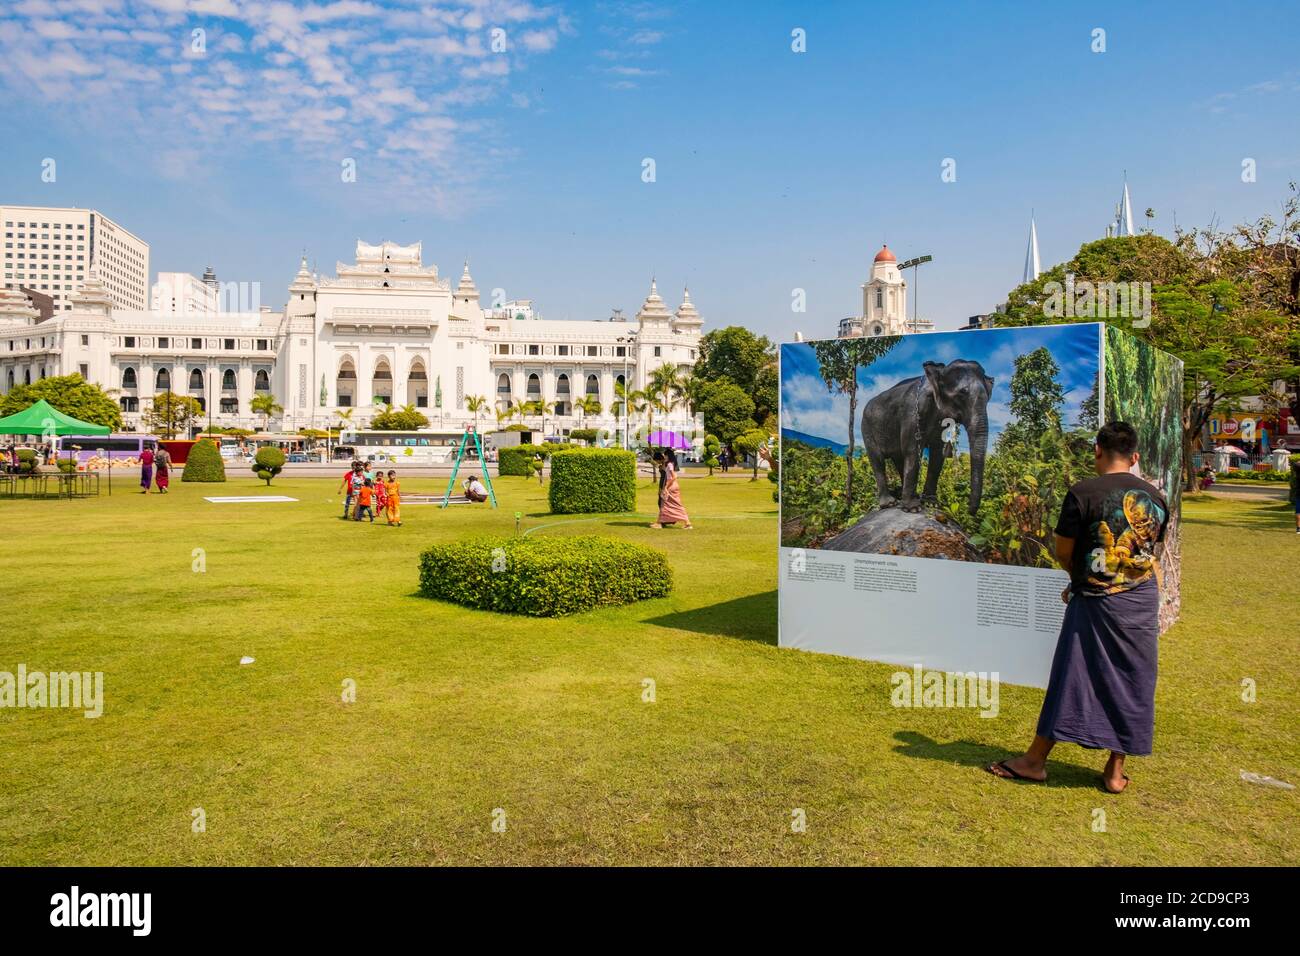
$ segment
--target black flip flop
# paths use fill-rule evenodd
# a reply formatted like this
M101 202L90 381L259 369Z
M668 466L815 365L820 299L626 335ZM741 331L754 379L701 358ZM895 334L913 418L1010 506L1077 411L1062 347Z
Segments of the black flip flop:
M1046 779L1039 780L1039 779L1027 777L1018 773L1008 766L1007 760L1004 760L988 766L984 769L992 775L1001 779L1012 779L1018 781L1036 783L1045 783ZM1010 775L1010 778L1004 777L992 770L994 766L1000 767Z

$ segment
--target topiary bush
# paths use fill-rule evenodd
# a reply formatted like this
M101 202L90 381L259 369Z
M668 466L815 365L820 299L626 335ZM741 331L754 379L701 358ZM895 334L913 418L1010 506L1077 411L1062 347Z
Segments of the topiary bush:
M598 437L598 431L594 428L578 428L570 431L569 438L573 441L579 441L588 444L594 443Z
M516 446L503 447L498 452L498 474L531 477L534 473L532 465L534 455L541 454L544 460L549 454L549 448L528 444L521 444Z
M185 482L200 482L217 483L226 481L224 466L217 444L211 440L203 439L198 441L191 447L180 479Z
M30 448L16 448L18 460L17 474L22 475L29 475L35 472L37 467L37 456L35 450Z
M615 538L592 535L571 537L479 537L431 547L421 554L419 573L421 595L480 609L539 617L555 617L667 595L672 589L672 572L664 552Z
M636 479L636 453L616 449L595 449L575 447L552 457L549 502L552 513L600 513L635 511Z
M285 453L278 447L263 447L257 451L251 467L252 471L269 486L273 477L279 474L285 463Z

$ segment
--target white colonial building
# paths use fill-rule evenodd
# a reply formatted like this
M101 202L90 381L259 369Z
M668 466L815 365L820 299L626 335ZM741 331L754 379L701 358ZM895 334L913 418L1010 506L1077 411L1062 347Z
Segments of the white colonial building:
M666 363L688 371L697 360L702 321L687 292L676 312L669 311L654 284L633 321L557 321L540 319L521 303L485 311L467 264L455 285L422 260L421 245L357 243L355 263L338 263L335 278L313 276L303 259L283 312L219 313L117 310L93 266L71 300L72 309L43 322L18 290L0 290L0 392L43 377L76 373L113 391L121 404L128 429L137 429L155 394L169 390L198 398L216 426L262 428L266 421L249 407L254 396L270 393L285 410L271 420L273 430L337 427L343 412L360 429L385 406L414 405L437 428L459 428L475 420L467 405L470 396L485 396L494 407L540 399L555 405L547 417L549 435L581 426L618 430L612 411L616 383L642 390L653 371ZM683 407L654 419L668 427L698 429L701 423ZM575 414L574 403L590 395L601 403L600 415ZM496 425L490 410L479 415L483 427Z

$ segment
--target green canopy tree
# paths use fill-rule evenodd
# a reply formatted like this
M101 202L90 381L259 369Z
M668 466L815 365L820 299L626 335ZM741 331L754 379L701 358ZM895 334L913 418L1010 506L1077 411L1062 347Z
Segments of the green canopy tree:
M729 326L705 333L700 342L699 357L694 367L693 377L714 384L726 380L740 387L756 406L752 416L756 424L763 425L778 407L778 382L775 345L766 337L757 335L744 327Z
M812 343L818 361L820 374L830 391L844 394L849 398L846 456L847 467L845 507L851 510L853 498L853 460L855 456L855 442L857 409L858 369L869 365L885 355L899 343L900 336L880 336L837 339Z
M390 405L385 410L374 417L369 424L372 429L390 431L409 431L428 427L429 419L409 404L400 409L395 409Z
M47 377L31 384L17 385L0 399L0 418L20 412L43 399L63 414L83 421L105 426L117 432L122 426L121 411L116 401L99 385L88 382L76 373L66 376Z
M731 446L738 437L754 427L754 403L748 394L739 386L727 381L703 387L697 408L703 417L706 431L719 439L723 445Z
M175 437L177 433L186 433L191 424L203 415L203 408L198 399L187 395L180 395L170 391L164 391L153 396L150 408L144 413L143 420L148 430L169 439Z

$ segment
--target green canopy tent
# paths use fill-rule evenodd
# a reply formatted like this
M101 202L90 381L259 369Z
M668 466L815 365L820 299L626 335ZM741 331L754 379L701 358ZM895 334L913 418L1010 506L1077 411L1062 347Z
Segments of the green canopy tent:
M111 434L111 428L83 421L64 414L42 399L23 410L0 420L0 434L19 435L38 435L44 437L71 435L103 436Z

